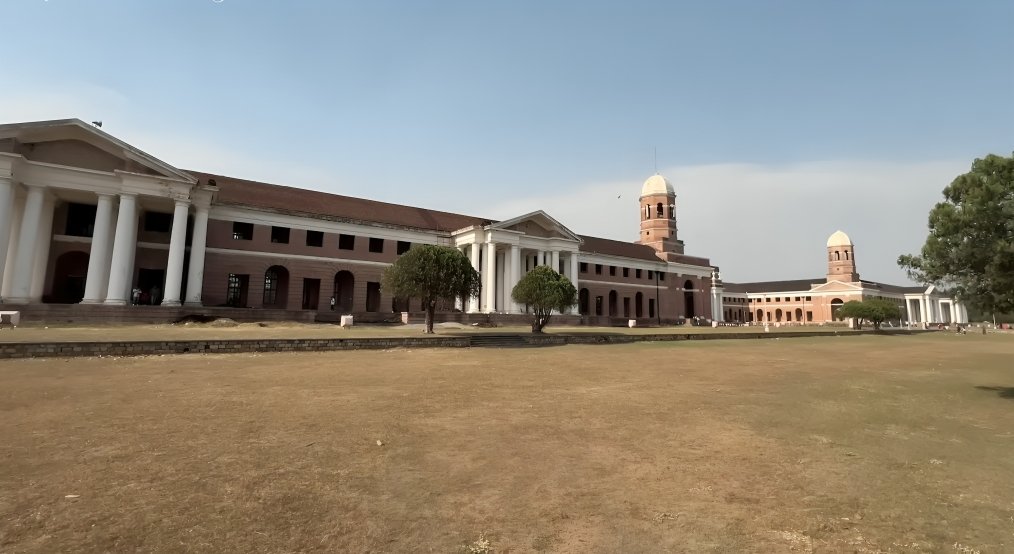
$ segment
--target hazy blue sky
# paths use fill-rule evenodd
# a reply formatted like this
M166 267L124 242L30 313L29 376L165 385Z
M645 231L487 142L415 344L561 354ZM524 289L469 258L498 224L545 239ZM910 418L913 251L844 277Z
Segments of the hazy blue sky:
M904 283L894 259L922 245L927 212L949 181L982 154L1014 152L1014 2L946 1L532 2L239 1L6 0L0 96L0 122L71 117L103 120L105 130L177 166L501 219L542 208L577 232L624 240L636 239L639 185L654 172L652 149L657 149L658 169L676 185L681 234L691 254L709 256L731 282L823 275L825 237L840 227L854 239L862 277Z

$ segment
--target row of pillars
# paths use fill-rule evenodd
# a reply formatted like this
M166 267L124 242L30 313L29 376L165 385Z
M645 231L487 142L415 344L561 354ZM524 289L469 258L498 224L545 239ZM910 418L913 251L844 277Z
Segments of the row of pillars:
M481 274L482 288L480 295L470 299L467 311L471 313L495 313L497 305L498 293L503 292L503 303L501 308L508 313L521 313L521 307L511 299L511 292L521 278L523 270L521 248L517 245L510 245L508 250L504 250L504 262L502 288L499 292L497 286L497 243L490 241L483 243L472 243L468 254L473 268ZM556 272L560 268L560 251L540 251L531 255L531 268L540 265L548 265ZM571 252L567 277L576 287L578 269L577 254Z
M0 224L0 272L3 276L3 287L0 292L3 302L21 304L41 301L52 235L55 199L43 185L26 185L27 192L23 210L14 210L15 190L11 179L0 178L0 222L10 221L9 225ZM82 303L95 304L126 305L130 300L135 256L137 244L138 210L137 195L129 193L114 194L98 193L94 228ZM181 303L181 291L187 222L190 204L189 200L177 199L175 204L162 305L178 307ZM187 285L186 304L200 306L201 302L208 216L208 207L198 206L196 210Z

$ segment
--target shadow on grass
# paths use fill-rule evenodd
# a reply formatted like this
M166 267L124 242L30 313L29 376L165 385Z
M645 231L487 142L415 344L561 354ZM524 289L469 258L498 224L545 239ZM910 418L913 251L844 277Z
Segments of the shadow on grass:
M976 386L975 388L980 390L996 392L1001 398L1014 399L1014 387L1007 387L985 386Z

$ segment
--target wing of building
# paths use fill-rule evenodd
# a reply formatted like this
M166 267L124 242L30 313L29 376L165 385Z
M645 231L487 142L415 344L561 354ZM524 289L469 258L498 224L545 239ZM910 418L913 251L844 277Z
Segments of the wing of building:
M840 320L836 311L847 301L874 298L886 299L895 302L901 309L904 324L968 323L968 316L964 305L939 291L933 286L898 286L861 279L857 269L854 244L846 234L839 230L829 237L826 244L827 271L825 276L799 280L718 284L715 288L722 295L722 307L720 315L724 320L752 323L776 323L780 324L823 323Z
M721 303L713 287L715 269L707 258L688 256L677 236L676 193L671 183L656 174L641 186L638 231L631 211L631 234L639 232L637 241L625 242L577 235L550 215L540 210L503 221L332 194L177 168L89 124L73 119L0 125L0 303L19 306L72 305L75 314L100 314L127 306L160 306L154 317L173 317L202 308L254 313L253 317L317 319L334 311L379 320L422 308L414 299L392 298L380 285L382 271L414 244L446 245L462 250L482 276L481 295L443 306L444 317L466 319L475 314L521 314L525 310L511 301L509 292L522 275L538 265L549 265L577 283L580 301L569 314L574 322L609 324L611 317L663 323L683 318L719 315Z

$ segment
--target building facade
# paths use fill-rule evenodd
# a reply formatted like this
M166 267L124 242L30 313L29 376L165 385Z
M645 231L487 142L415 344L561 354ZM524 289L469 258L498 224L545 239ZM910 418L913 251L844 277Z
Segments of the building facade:
M20 306L47 304L80 305L96 314L109 307L137 305L160 306L175 316L190 308L207 307L327 314L333 311L381 321L393 314L422 310L417 300L393 297L380 286L382 271L414 244L446 245L462 250L483 279L480 295L442 306L443 315L522 314L526 308L511 301L510 290L524 274L539 265L548 265L572 279L579 291L579 303L567 314L586 323L607 324L614 318L663 323L691 317L711 318L721 304L714 290L716 269L707 258L688 256L677 236L676 195L672 184L657 174L643 184L640 197L640 235L635 243L577 235L542 210L503 221L312 191L176 168L78 119L0 125L0 304Z
M714 290L721 294L721 317L726 321L734 322L796 325L842 321L837 314L838 309L848 301L878 298L895 302L901 310L902 318L898 323L917 325L968 323L968 316L964 305L938 291L935 287L897 286L861 279L857 269L855 247L850 238L839 229L829 237L826 244L827 264L826 275L822 278L768 282L740 283L716 283Z

